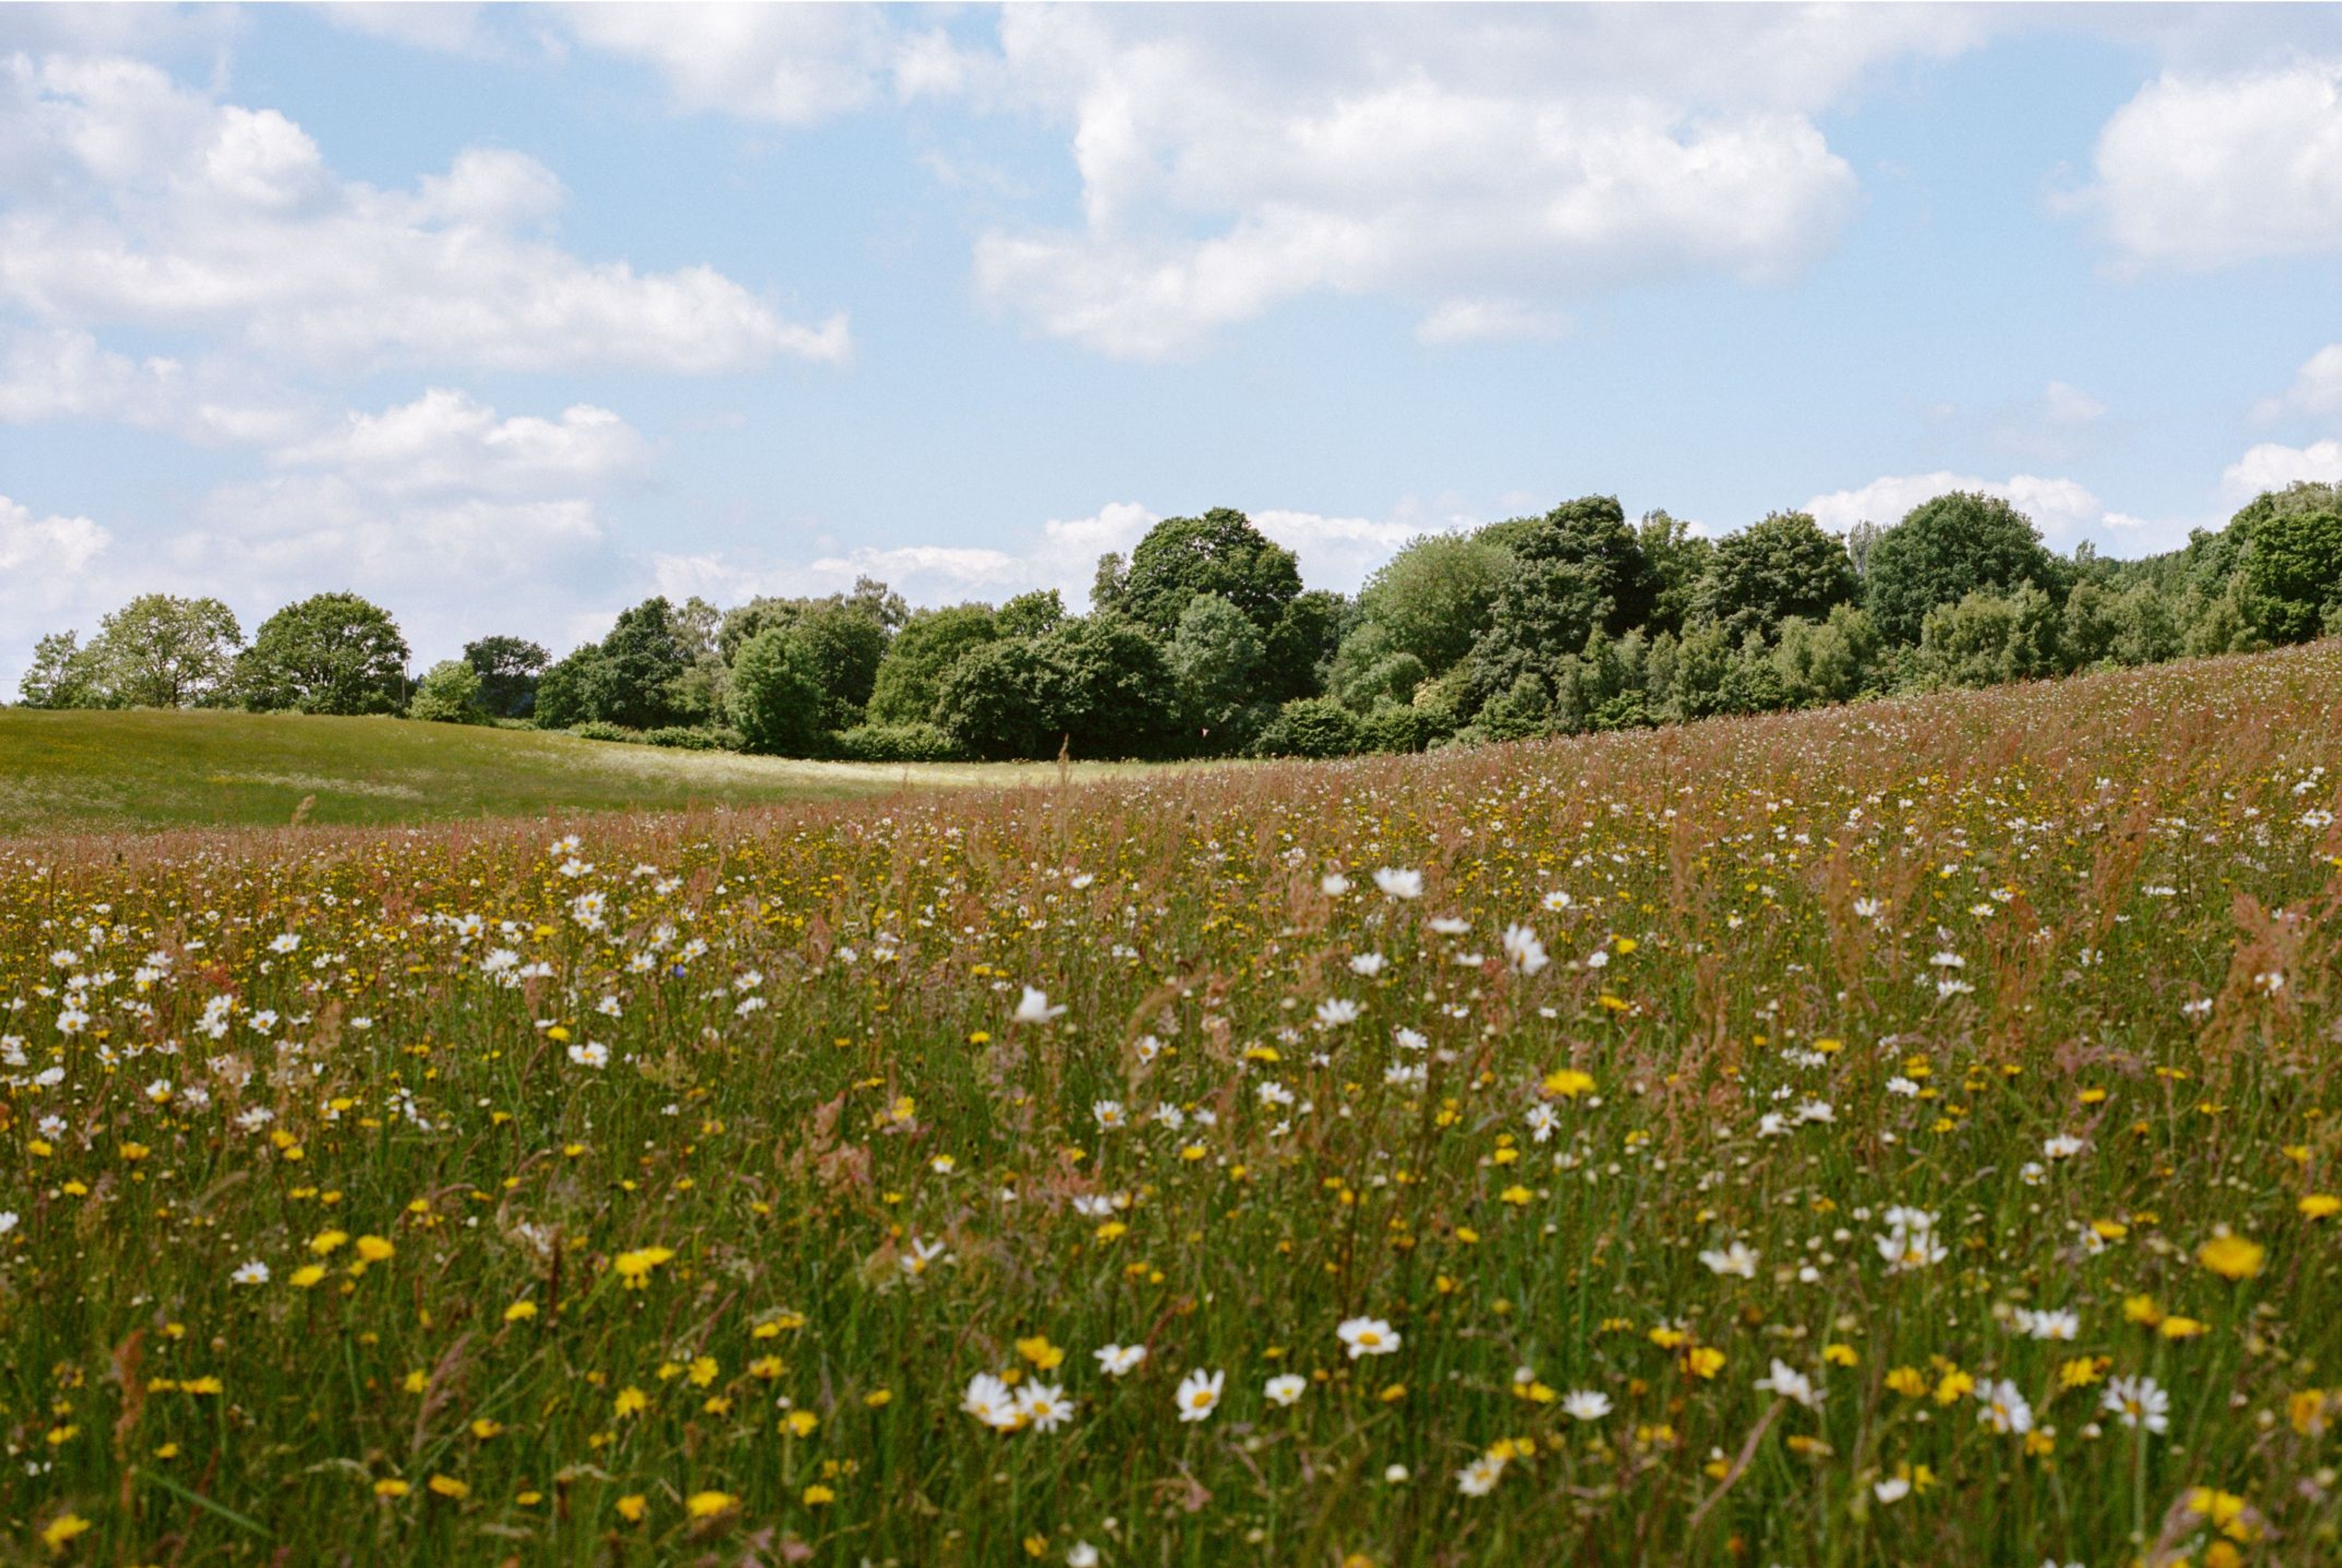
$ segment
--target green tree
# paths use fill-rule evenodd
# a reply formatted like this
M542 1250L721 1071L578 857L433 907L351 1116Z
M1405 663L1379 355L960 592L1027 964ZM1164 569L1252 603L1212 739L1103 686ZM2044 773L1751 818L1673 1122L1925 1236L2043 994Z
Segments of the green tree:
M389 613L354 593L320 594L280 610L259 626L251 645L237 661L233 684L245 704L252 708L330 714L393 714L403 708L408 646Z
M173 708L195 706L216 700L231 677L243 638L235 615L216 598L181 598L161 594L142 594L104 618L88 651L97 687L108 706Z
M991 761L1054 755L1060 743L1056 699L1057 674L1032 639L1006 637L973 647L954 663L939 683L934 722L967 753Z
M1076 756L1106 758L1158 754L1173 744L1177 732L1176 685L1161 644L1137 624L1116 614L1068 620L1038 644L1050 674L1054 726L1068 735Z
M1691 534L1689 524L1659 509L1644 515L1636 534L1653 586L1653 607L1643 629L1654 637L1664 633L1681 633L1716 547L1712 541Z
M1574 657L1596 630L1617 635L1647 623L1657 596L1635 531L1614 497L1591 496L1567 503L1506 535L1516 564L1497 594L1489 627L1473 651L1475 693L1484 702L1505 694L1512 714L1527 699L1515 695L1523 675L1536 675L1535 687L1549 695L1559 658Z
M68 631L45 635L37 641L30 666L20 679L19 698L24 706L45 709L73 709L104 706L104 694L99 686L96 664L90 650L80 645L76 633Z
M2042 590L2027 581L2007 594L1973 591L1955 604L1938 605L1924 621L1917 664L1923 677L1944 684L1977 687L2057 674L2060 623L2058 608Z
M1368 578L1358 597L1358 624L1353 637L1371 630L1376 641L1373 657L1377 660L1393 654L1411 654L1433 676L1445 672L1464 657L1486 629L1513 556L1505 548L1476 536L1450 534L1425 535L1408 543Z
M1716 622L1736 643L1753 629L1769 642L1783 621L1793 616L1818 623L1837 605L1853 600L1859 584L1843 542L1822 530L1808 513L1776 513L1717 541L1706 572L1696 591L1693 614L1700 620Z
M480 702L483 680L474 666L465 660L445 660L433 665L418 684L407 708L407 716L417 721L461 724L481 723L487 715Z
M986 605L971 604L915 613L886 646L868 704L868 719L873 724L896 725L931 723L943 680L962 655L1001 636L994 612Z
M1204 750L1239 750L1254 726L1251 706L1266 651L1264 638L1247 616L1219 594L1206 594L1190 600L1166 651L1167 664L1177 685L1181 724Z
M537 680L531 718L538 729L565 730L594 719L594 695L602 684L600 674L602 654L599 645L588 643L548 667Z
M1287 602L1266 636L1258 690L1261 699L1276 704L1320 694L1325 688L1326 674L1341 639L1351 624L1355 606L1341 594L1323 589L1302 593Z
M791 631L810 658L823 693L821 721L824 730L842 730L861 724L888 644L886 625L866 605L849 601L816 605L799 616Z
M1827 620L1817 623L1793 616L1781 624L1772 657L1787 702L1798 706L1847 702L1875 689L1881 679L1877 664L1883 641L1867 612L1848 603L1833 607Z
M1113 607L1156 635L1169 636L1191 599L1204 593L1216 594L1236 606L1266 634L1276 626L1286 605L1302 592L1297 563L1292 553L1266 538L1241 511L1216 507L1201 517L1173 517L1157 524L1134 549Z
M686 626L669 599L657 595L621 613L610 633L604 639L586 687L586 717L636 729L651 729L676 723L686 716L680 713L676 684L691 666L694 653Z
M2027 582L2061 599L2065 584L2057 561L2044 546L2032 522L2004 501L1980 493L1953 492L1915 506L1900 523L1880 534L1869 550L1866 574L1867 608L1889 641L1915 644L1930 612L1976 593L2001 594Z
M2327 607L2342 603L2342 502L2327 508L2286 507L2257 520L2244 554L2244 573L2254 601L2255 629L2271 644L2302 642L2318 634Z
M995 614L999 634L1011 637L1038 638L1056 629L1069 618L1061 595L1056 588L1031 591L1008 599Z
M767 625L740 646L732 662L728 697L731 719L751 751L794 756L813 755L821 748L829 696L824 685L822 670L812 643L799 625Z
M549 662L549 652L539 644L515 636L493 635L465 644L464 659L478 677L477 705L485 712L500 718L527 719L534 712L539 681Z

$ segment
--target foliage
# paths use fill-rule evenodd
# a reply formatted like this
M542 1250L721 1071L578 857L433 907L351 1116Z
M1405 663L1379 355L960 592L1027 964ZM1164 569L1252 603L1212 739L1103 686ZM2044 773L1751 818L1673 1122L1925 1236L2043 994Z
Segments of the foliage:
M1508 551L1479 536L1449 534L1426 535L1411 541L1367 579L1358 599L1359 626L1350 636L1374 638L1376 660L1396 654L1410 654L1430 676L1443 673L1461 660L1487 628L1497 594L1513 560Z
M1473 653L1475 691L1486 701L1503 701L1505 715L1498 727L1517 732L1543 692L1548 699L1562 658L1571 656L1596 632L1616 635L1646 624L1656 600L1656 589L1636 537L1614 497L1592 496L1563 504L1506 536L1516 564L1498 592L1488 628Z
M515 636L493 635L465 644L464 658L479 677L478 705L487 714L500 718L526 719L534 713L538 682L551 658L546 649L537 643Z
M1249 618L1217 594L1204 594L1190 600L1166 652L1169 672L1178 686L1182 729L1198 737L1199 747L1209 748L1215 735L1225 748L1240 748L1252 724L1251 708L1265 653L1264 640Z
M935 724L925 723L888 724L866 724L849 729L835 737L834 754L842 760L873 763L933 763L960 761L966 754L948 733Z
M1787 618L1824 621L1835 606L1853 601L1859 584L1842 540L1823 532L1808 514L1775 513L1717 541L1694 594L1692 614L1701 620L1716 622L1736 642L1753 630L1770 639Z
M1217 594L1245 614L1265 634L1276 625L1287 604L1301 594L1300 576L1294 554L1265 537L1241 511L1216 507L1201 517L1172 517L1155 525L1136 546L1110 601L1100 604L1160 636L1171 634L1192 598L1204 594Z
M445 660L434 665L419 682L408 705L407 717L420 721L463 724L485 722L489 716L481 704L483 680L472 664L463 660Z
M2032 523L2005 501L1978 493L1954 492L1920 504L1894 526L1882 532L1869 549L1864 574L1867 607L1884 635L1893 642L1917 643L1927 615L1938 606L1956 604L1973 592L2004 593L2027 583L2057 595L2065 586L2057 561L2045 548Z
M1174 744L1177 722L1175 702L1177 686L1161 644L1132 621L1113 614L1067 620L1037 644L1047 675L1044 688L1051 728L1066 734L1071 756L1094 758L1158 755Z
M2290 507L2275 509L2254 524L2245 557L2245 579L2255 599L2255 630L2270 644L2304 641L2317 634L2329 608L2342 604L2342 501L2319 509Z
M768 624L743 644L732 663L729 716L750 751L793 756L816 755L822 749L825 732L824 717L833 698L824 684L825 669L816 639L803 622L796 624Z
M1282 705L1254 743L1254 750L1259 755L1316 758L1343 756L1360 750L1365 733L1358 718L1336 699L1323 697L1291 700Z
M25 707L43 709L69 709L105 706L94 654L79 644L77 633L70 631L43 635L35 644L33 657L19 684L19 702Z
M655 596L623 612L599 646L599 655L585 672L584 702L591 718L629 728L650 730L690 716L675 689L693 664L697 652L692 628L666 596Z
M966 754L988 761L1055 755L1059 745L1056 671L1031 638L1015 637L978 645L962 656L944 677L937 696L935 721Z
M389 613L353 593L325 593L285 607L261 624L251 644L236 660L232 679L235 694L247 708L342 715L392 714L404 707L407 645Z
M915 612L889 642L876 674L867 710L870 724L889 726L926 724L934 718L941 682L962 654L1001 635L993 610L979 604Z
M2047 676L2058 672L2060 620L2057 609L2041 590L2027 583L2009 594L1971 592L1956 604L1942 605L1930 612L1923 624L1918 666L1927 679L1945 684L1974 687Z
M223 695L244 641L235 615L218 598L180 598L160 593L140 595L104 618L88 651L95 684L105 706L177 708L207 704Z

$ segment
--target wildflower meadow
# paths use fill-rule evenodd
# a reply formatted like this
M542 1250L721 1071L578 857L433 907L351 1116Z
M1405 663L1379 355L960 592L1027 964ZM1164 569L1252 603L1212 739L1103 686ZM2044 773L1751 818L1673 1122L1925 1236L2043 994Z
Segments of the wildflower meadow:
M2069 680L1478 749L745 811L0 843L0 1523L12 1561L96 1563L1408 1564L1686 1562L1762 1565L2324 1563L2342 1553L2342 644Z

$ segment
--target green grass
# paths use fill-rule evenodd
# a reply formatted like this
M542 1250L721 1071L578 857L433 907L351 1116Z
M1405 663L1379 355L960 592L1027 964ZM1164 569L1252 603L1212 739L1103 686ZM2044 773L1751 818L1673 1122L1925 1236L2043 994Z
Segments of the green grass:
M2307 1568L2342 1556L2342 643L2084 679L1421 757L1146 773L1069 789L942 792L764 811L228 834L0 845L0 1563L364 1563L1423 1568L1524 1564Z
M767 805L883 796L908 789L1055 782L1054 764L869 764L798 761L585 741L563 734L359 718L211 712L49 712L0 707L0 834L282 824L383 824L579 811ZM1081 779L1128 771L1128 765L1084 764L1072 770Z

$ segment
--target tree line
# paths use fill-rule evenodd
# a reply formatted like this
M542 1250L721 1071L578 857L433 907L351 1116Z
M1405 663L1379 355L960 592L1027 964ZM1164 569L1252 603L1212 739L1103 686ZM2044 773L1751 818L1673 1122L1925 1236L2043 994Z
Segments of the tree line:
M758 597L731 609L654 596L623 612L606 635L560 658L518 636L485 636L408 684L409 648L389 613L352 593L320 594L276 612L245 642L234 614L216 599L145 594L107 616L86 644L71 631L41 638L19 695L33 707L217 706L536 726L609 740L875 761L1343 754L1630 727L2252 649L2342 633L2342 485L2302 484L2256 497L2218 531L2196 530L2184 548L2136 561L2051 553L2030 520L2000 498L1958 492L1927 500L1897 523L1829 534L1805 512L1778 513L1716 540L1658 511L1630 521L1614 497L1586 496L1543 514L1411 541L1351 596L1303 589L1296 558L1230 508L1158 523L1129 554L1100 559L1088 614L1069 614L1056 591L916 611L880 582L823 597Z

